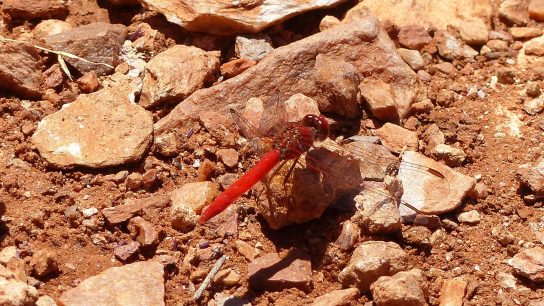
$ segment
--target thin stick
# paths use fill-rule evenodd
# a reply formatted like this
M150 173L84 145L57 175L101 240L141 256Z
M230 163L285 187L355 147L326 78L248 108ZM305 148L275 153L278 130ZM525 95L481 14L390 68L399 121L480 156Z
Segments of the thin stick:
M193 297L195 301L196 300L200 299L204 291L209 285L215 276L219 271L224 263L228 258L226 255L223 255L215 264L210 271L199 288L195 293Z

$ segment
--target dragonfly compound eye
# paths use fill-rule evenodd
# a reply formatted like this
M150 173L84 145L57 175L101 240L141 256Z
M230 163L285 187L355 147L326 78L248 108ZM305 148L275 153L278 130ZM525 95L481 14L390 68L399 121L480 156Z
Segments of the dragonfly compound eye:
M329 131L330 131L329 125L324 116L311 114L304 116L304 117L300 123L304 126L310 127L315 129L316 133L315 138L320 141L322 141L326 139L329 135Z

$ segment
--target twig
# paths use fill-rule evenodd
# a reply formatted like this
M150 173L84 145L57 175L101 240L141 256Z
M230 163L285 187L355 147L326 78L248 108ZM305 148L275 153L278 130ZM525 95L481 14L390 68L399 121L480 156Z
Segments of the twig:
M215 264L210 271L199 288L198 289L193 296L194 300L199 300L202 295L204 291L209 285L215 276L219 271L224 263L228 258L226 255L223 255Z

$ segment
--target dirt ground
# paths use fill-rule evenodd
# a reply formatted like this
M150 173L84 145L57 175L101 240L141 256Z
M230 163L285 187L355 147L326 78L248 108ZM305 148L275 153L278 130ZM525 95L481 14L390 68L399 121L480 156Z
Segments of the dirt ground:
M470 176L480 176L490 194L484 199L467 199L459 209L440 218L456 221L456 214L464 211L477 210L483 218L477 225L461 224L447 229L448 237L443 247L429 248L406 243L400 235L378 237L399 243L409 254L410 265L426 271L430 304L437 304L444 278L433 275L433 269L442 269L451 277L463 275L470 280L465 305L527 305L530 300L544 299L544 292L540 285L518 278L518 290L502 289L496 273L512 271L506 261L525 247L542 244L531 229L531 223L544 225L544 213L541 203L528 204L523 201L523 191L515 175L519 165L536 161L543 151L544 123L541 115L531 116L524 112L520 92L530 80L541 84L544 70L530 68L523 70L508 63L507 58L515 59L517 51L511 51L509 55L494 60L479 55L472 61L452 61L454 68L452 73L435 72L427 85L429 97L435 97L442 88L477 88L485 88L486 96L461 94L449 107L436 106L430 113L417 115L416 129L421 136L428 125L435 122L446 135L446 143L459 145L468 155L467 161L455 170ZM32 132L43 117L60 109L60 105L53 105L46 101L27 101L5 95L0 101L0 201L6 208L1 225L0 248L16 245L28 264L33 253L44 248L56 250L61 272L40 280L38 292L55 297L85 279L110 267L123 265L113 256L113 249L119 242L130 240L127 228L107 225L100 213L97 222L98 228L95 232L82 225L82 216L69 220L67 209L74 205L80 208L95 207L99 210L120 204L127 198L140 198L152 193L166 193L183 184L198 179L196 169L178 169L178 160L189 165L194 162L196 150L212 136L204 129L197 130L184 144L185 155L171 159L165 159L150 152L145 159L130 166L100 170L76 169L60 170L50 167L38 154L30 142ZM341 223L351 217L349 212L329 208L320 219L274 231L252 208L252 198L246 197L238 202L241 213L238 236L262 245L262 252L282 252L296 246L308 251L312 257L313 289L310 293L291 288L279 292L255 291L248 286L247 261L234 247L234 237L223 239L200 227L186 234L173 230L166 210L150 221L165 234L155 254L142 254L139 259L151 258L156 254L168 254L183 260L190 246L194 247L205 240L211 243L221 243L223 253L230 256L224 267L241 271L241 285L233 287L213 285L204 293L204 304L217 292L244 297L254 305L309 304L314 298L334 289L342 289L336 277L352 255L333 246L341 230ZM162 168L161 185L153 190L128 191L123 183L116 183L103 177L123 171L143 173L149 163ZM166 305L194 305L189 276L193 271L182 265L168 273L166 283ZM487 86L498 71L506 68L513 70L517 81L513 84L498 84L493 90ZM129 25L132 16L140 16L137 9L109 10L111 20ZM502 245L492 234L493 228L506 228L515 238L513 243ZM291 24L320 19L326 12L310 12L291 20ZM296 34L302 38L315 30L315 21ZM157 16L157 29L167 32L170 25ZM249 166L257 158L250 154L242 155L242 164ZM360 241L375 240L377 236L362 235ZM357 301L362 304L371 299L369 295L364 295ZM163 109L155 112L155 119L163 116L167 111ZM25 22L21 29L30 29L34 24ZM435 55L432 62L437 63L444 61ZM220 169L212 179L228 170ZM360 125L364 125L366 119L360 117ZM403 225L404 231L411 225ZM207 269L214 263L209 261Z

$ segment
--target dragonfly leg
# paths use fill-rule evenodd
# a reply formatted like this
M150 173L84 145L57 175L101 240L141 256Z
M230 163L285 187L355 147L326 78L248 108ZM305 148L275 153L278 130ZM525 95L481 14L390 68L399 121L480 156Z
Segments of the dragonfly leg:
M300 157L300 155L297 157L296 157L289 170L284 178L283 183L284 187L287 181L287 180L291 174L297 164L298 161Z

